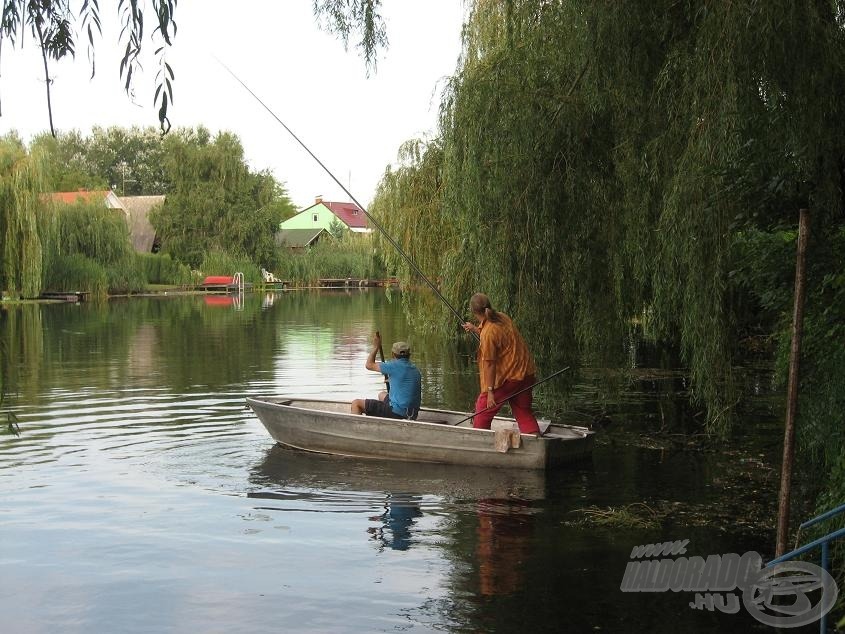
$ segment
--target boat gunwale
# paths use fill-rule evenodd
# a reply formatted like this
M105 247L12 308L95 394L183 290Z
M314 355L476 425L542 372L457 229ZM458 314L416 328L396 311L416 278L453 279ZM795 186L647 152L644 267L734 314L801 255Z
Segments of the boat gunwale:
M298 411L341 419L353 418L357 420L361 418L382 422L399 423L437 427L438 429L449 428L454 430L495 433L493 429L484 429L465 426L461 420L461 426L445 422L432 422L409 419L402 419L356 414L350 412L334 412L280 403L275 400L296 402L317 403L328 403L342 405L349 405L347 401L300 397L278 396L276 397L246 397L247 403L253 402L266 406ZM549 428L556 427L571 431L582 438L586 438L595 435L595 431L585 427L551 422ZM461 416L472 416L464 412L431 408L420 408L420 411ZM547 433L539 437L532 434L519 434L533 439L551 441L568 439ZM515 418L503 417L495 417L501 420L516 423Z

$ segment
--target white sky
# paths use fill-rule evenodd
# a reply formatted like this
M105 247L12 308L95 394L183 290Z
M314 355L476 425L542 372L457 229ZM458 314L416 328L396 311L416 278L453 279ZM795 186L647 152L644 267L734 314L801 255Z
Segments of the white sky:
M347 52L337 38L318 29L310 0L196 0L181 0L175 13L178 30L168 61L175 71L174 98L168 115L174 127L204 125L214 133L226 129L240 136L249 165L255 170L270 169L285 186L298 209L310 205L317 194L328 200L348 200L347 196L271 115L227 73L214 57L225 63L309 148L365 207L370 203L386 166L394 161L401 143L434 131L443 80L455 71L460 49L460 35L464 12L463 0L384 0L382 9L390 45L380 53L376 71L367 79L365 64L352 41ZM126 96L119 75L119 21L110 2L100 2L103 36L95 39L96 77L90 81L90 65L85 58L87 39L78 36L76 60L52 65L54 124L57 130L89 133L92 126L158 126L157 111L153 104L156 65L152 54L156 47L146 33L144 72L135 82L135 105ZM0 60L1 134L16 129L27 143L34 134L50 130L40 53L29 36L23 51L4 42Z

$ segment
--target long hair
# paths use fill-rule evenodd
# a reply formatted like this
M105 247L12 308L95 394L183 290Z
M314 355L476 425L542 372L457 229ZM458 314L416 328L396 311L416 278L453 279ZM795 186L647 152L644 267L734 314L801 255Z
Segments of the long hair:
M498 313L496 310L492 308L489 298L485 293L475 293L470 300L470 308L473 313L480 316L483 315L485 319L494 322L499 322L500 320Z

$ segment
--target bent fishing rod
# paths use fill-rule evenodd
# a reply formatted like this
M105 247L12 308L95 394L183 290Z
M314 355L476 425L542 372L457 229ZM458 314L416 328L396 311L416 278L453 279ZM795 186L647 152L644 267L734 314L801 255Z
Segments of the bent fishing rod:
M571 368L570 366L566 366L543 379L523 388L504 398L494 405L474 413L460 420L455 423L451 423L452 426L457 426L464 422L473 418L478 415L500 406L512 398L524 392L544 383L565 371Z
M441 293L416 264L403 250L399 245L384 229L342 183L285 123L223 62L215 57L217 62L265 109L320 166L355 204L360 208L368 219L435 293L459 320L461 324L467 322L464 318ZM473 333L478 340L478 333Z

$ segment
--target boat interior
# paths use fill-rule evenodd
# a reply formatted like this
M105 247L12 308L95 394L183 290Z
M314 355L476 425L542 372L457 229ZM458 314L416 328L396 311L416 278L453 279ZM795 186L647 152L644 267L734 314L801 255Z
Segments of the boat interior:
M350 412L350 402L298 398L276 397L260 399L266 402L287 406L320 411L330 413L354 415ZM470 413L428 408L422 408L416 421L428 423L465 427L470 428L472 424ZM571 438L584 436L589 430L584 427L574 426L551 422L546 420L539 420L539 424L544 438ZM493 420L492 428L508 427L515 424L515 419L497 416Z

